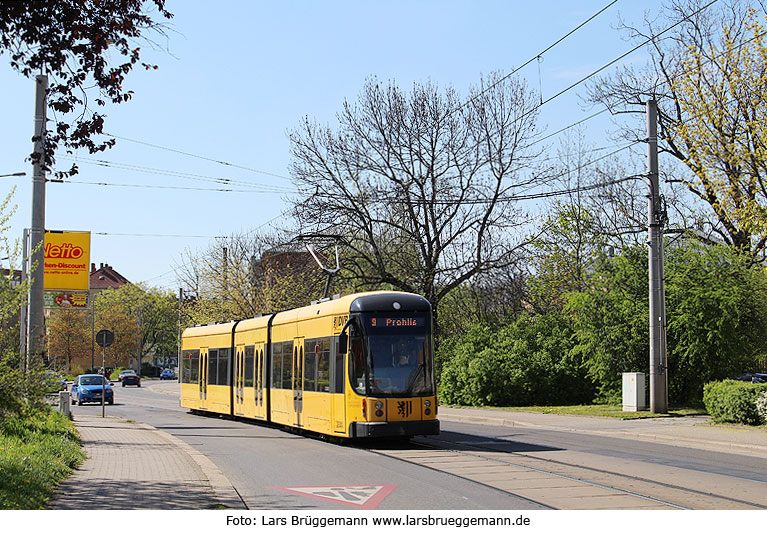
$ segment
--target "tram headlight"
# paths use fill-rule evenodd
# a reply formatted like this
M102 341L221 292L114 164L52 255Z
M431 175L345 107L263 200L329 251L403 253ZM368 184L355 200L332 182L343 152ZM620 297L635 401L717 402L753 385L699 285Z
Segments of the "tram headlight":
M431 405L431 401L429 400L425 400L424 403L424 407L429 408Z
M375 407L378 411L379 410L383 409L384 405L382 401L377 401L375 405Z

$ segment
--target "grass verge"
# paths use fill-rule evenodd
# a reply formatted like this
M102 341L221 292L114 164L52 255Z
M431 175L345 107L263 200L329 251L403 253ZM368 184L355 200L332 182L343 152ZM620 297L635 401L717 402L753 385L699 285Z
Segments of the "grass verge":
M622 406L618 405L599 404L589 405L551 406L500 407L494 407L494 409L500 409L557 414L588 416L598 416L618 418L633 418L666 417L700 415L705 415L706 411L702 408L694 408L682 407L669 409L668 414L654 414L649 411L626 412L622 411Z
M42 509L53 495L56 488L86 458L77 432L69 419L60 413L51 409L42 409L23 416L10 416L0 419L0 509Z

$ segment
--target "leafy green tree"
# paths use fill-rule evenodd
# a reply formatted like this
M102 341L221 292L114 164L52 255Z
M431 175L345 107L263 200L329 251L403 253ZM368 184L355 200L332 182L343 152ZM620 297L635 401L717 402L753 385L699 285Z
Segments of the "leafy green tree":
M679 402L701 402L704 383L734 376L754 368L757 360L767 352L767 276L763 267L752 267L748 258L725 246L703 246L692 244L687 246L669 249L666 273L670 391L670 398Z
M702 387L708 381L730 377L752 367L767 347L767 318L765 300L767 277L762 267L753 267L748 258L725 246L706 246L687 241L668 246L665 267L666 279L667 335L669 370L669 399L673 404L700 403L702 396ZM624 250L622 254L603 263L594 272L589 290L568 294L565 312L569 314L574 333L573 354L580 358L603 398L616 397L620 390L622 372L649 371L649 349L647 255L643 246Z
M106 350L114 356L112 365L128 366L129 360L148 355L173 356L177 354L178 308L177 298L174 294L138 284L127 284L117 289L104 291L94 298L96 329L111 329L115 335L115 344Z
M598 233L595 219L588 210L577 204L557 202L553 207L540 234L532 243L533 268L536 274L528 279L528 293L531 304L542 312L552 309L561 309L565 302L564 298L568 293L586 290L591 282L591 270L604 259L605 240Z
M621 385L621 373L626 372L649 371L649 319L647 253L644 247L625 248L622 254L596 265L587 290L566 294L565 312L569 316L574 333L573 355L579 358L604 399L614 397Z

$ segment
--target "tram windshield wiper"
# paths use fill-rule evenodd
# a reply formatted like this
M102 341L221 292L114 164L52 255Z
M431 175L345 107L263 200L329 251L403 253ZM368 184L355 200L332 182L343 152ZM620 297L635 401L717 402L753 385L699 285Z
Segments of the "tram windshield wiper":
M419 363L417 371L410 380L406 391L407 395L411 393L414 386L424 369L425 365L424 363Z

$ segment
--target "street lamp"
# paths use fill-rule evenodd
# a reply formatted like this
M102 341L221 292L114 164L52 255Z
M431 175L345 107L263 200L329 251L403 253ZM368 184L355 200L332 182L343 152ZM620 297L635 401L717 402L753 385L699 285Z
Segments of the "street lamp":
M15 172L17 173L5 174L0 175L0 177L21 177L26 176L26 172Z

